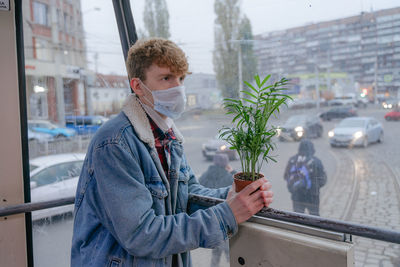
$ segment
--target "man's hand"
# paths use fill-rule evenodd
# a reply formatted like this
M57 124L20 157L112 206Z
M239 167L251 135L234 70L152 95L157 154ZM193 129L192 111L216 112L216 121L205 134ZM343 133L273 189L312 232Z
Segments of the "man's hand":
M239 224L245 221L262 209L264 206L267 207L272 203L273 199L273 192L269 190L271 189L271 184L264 178L257 180L244 188L241 192L237 193L235 191L235 184L233 184L231 189L229 192L226 200L232 211L235 217L237 223Z

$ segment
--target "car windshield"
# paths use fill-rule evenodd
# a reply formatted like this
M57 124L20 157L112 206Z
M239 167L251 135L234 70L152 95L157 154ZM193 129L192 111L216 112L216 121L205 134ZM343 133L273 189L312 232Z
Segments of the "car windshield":
M42 122L44 123L40 123L38 126L42 128L53 129L57 128L56 126L48 122Z
M30 169L28 170L32 171L38 168L40 166L38 166L31 164L29 166Z
M366 121L364 120L356 119L352 119L350 120L345 120L341 121L338 127L343 128L345 127L350 128L357 128L364 127L366 123Z
M289 118L285 124L286 126L290 126L299 125L305 124L305 123L307 119L307 117L305 116L300 115L296 116L293 116Z

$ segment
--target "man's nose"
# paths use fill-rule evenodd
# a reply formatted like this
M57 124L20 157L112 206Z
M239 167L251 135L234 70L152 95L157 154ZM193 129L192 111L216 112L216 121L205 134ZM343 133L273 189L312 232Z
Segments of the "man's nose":
M179 78L174 78L173 81L173 85L172 83L173 87L179 86L183 84L183 81Z

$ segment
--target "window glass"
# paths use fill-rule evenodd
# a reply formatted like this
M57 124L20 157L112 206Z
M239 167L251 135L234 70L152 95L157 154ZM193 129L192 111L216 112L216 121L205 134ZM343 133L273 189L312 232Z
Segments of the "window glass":
M49 26L48 15L48 5L45 4L40 2L34 1L33 2L33 7L34 21L35 23L47 26Z
M289 211L319 212L319 216L391 229L400 230L398 190L400 158L397 154L399 124L384 116L398 105L386 101L400 98L400 55L398 27L400 13L397 1L314 1L251 1L195 0L181 1L165 0L165 8L149 10L150 0L130 0L136 28L140 38L162 36L176 42L188 56L190 74L185 79L187 102L185 112L175 123L185 138L184 151L188 162L198 180L213 164L214 155L225 152L229 159L229 165L239 173L242 165L238 153L228 148L232 145L218 137L220 128L232 126L232 115L226 114L223 104L224 98L237 98L243 95L240 90L249 90L244 81L254 85L256 73L262 78L271 75L268 85L284 77L290 80L286 91L293 99L269 120L268 127L282 127L272 139L276 146L272 154L278 162L264 162L261 171L273 184L274 198L272 208ZM58 162L58 156L77 154L84 157L92 137L108 118L116 117L130 91L112 0L58 1L23 1L25 21L24 34L26 49L26 102L30 129L41 136L29 142L29 157L32 162L41 158L49 162ZM34 257L36 266L69 266L73 206L67 210L34 221ZM292 194L285 179L285 172L290 158L298 154L300 141L305 138L310 139L315 149L315 156L322 162L327 178L326 185L312 187L302 199ZM396 265L400 256L398 248L390 244L355 238L358 247L355 251L356 266L377 265ZM351 117L370 117L377 121L377 131L370 135L360 130L361 124L349 124L346 131L339 130L342 120ZM197 248L193 253L194 266L212 262L212 251ZM79 116L88 116L92 122L91 127ZM75 166L73 172L66 176L74 178L80 166ZM74 196L75 192L71 188L64 196ZM158 21L160 27L154 27L155 18L165 18ZM228 267L228 260L222 256L221 263ZM309 118L312 123L305 126L303 118ZM47 181L59 176L47 175ZM284 128L286 121L294 124ZM38 130L40 125L49 131ZM232 3L231 13L227 3ZM38 169L31 168L31 175ZM221 11L215 8L221 3Z

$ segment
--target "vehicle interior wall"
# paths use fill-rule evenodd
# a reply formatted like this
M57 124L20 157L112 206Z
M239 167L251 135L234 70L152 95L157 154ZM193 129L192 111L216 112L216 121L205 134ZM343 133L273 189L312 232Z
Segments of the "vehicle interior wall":
M21 131L18 82L16 40L16 31L14 13L15 8L14 1L10 1L10 11L0 11L0 70L1 89L0 106L0 123L2 126L0 142L1 151L0 156L0 206L7 206L24 202L22 164ZM26 266L27 262L25 224L25 214L20 214L0 218L0 266Z

